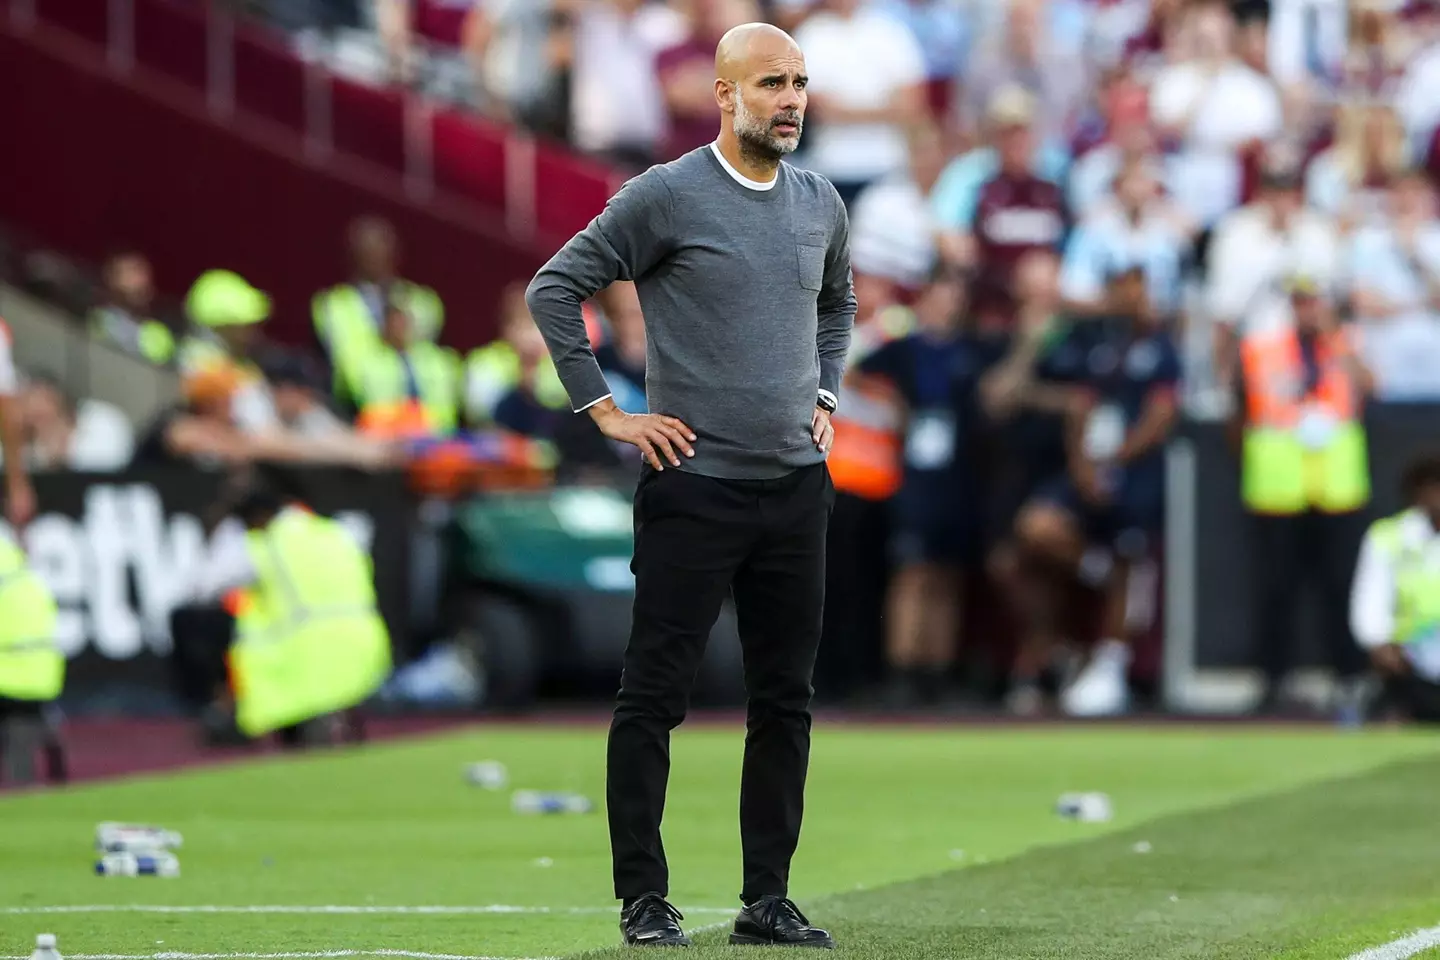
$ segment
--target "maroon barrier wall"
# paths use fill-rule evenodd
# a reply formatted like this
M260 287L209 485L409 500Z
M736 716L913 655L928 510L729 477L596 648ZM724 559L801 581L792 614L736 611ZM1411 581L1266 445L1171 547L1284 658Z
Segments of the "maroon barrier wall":
M449 199L422 206L406 199L392 176L342 156L332 156L322 168L306 163L299 138L242 115L222 126L207 117L201 95L165 77L136 70L120 83L104 67L104 51L45 27L21 36L0 16L0 217L67 253L98 261L116 245L135 245L152 257L162 291L179 296L204 269L222 266L238 270L276 298L273 337L300 343L310 338L309 301L315 291L346 277L345 225L358 214L375 213L393 220L403 240L406 276L438 288L447 305L447 341L464 348L489 339L499 291L510 281L529 278L558 241L547 237L528 250L519 250L489 214Z

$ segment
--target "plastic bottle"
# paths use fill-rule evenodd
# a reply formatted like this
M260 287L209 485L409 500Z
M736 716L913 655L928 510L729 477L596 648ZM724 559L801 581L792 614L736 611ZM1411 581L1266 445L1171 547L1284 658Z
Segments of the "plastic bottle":
M174 849L182 846L182 838L179 833L152 826L103 822L96 826L96 848L101 851L115 853Z
M31 956L31 960L62 960L57 948L57 939L55 935L46 933L37 935L35 948Z
M95 873L100 876L148 876L171 877L178 876L180 871L178 859L172 854L166 851L157 850L149 852L130 852L108 853L95 863Z
M530 790L517 790L512 796L512 809L515 813L531 815L560 814L580 814L592 812L595 805L587 798L579 794L546 792Z

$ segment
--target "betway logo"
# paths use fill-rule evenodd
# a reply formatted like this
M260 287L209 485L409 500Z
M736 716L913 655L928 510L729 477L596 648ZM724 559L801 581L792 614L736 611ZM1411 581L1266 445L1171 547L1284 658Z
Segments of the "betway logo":
M123 661L146 651L163 655L171 650L169 617L175 607L191 600L193 587L209 565L216 542L242 532L238 520L228 518L207 541L200 518L184 513L167 517L158 491L151 484L97 484L87 489L82 517L77 518L55 513L41 514L26 531L25 544L32 566L53 591L60 610L57 641L69 657L84 651L88 641L104 657ZM369 552L374 532L373 519L361 511L335 515Z

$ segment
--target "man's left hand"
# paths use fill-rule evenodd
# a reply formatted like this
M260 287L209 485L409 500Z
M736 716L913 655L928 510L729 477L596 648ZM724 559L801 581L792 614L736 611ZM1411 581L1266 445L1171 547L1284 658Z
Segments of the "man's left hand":
M827 453L833 443L834 431L831 421L831 414L822 408L817 406L814 410L812 417L812 438L820 452Z

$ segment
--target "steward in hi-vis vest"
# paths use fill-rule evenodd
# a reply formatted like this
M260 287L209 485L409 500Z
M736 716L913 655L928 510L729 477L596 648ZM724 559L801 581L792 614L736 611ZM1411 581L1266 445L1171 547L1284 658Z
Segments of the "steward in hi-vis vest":
M1291 664L1296 601L1307 580L1318 585L1323 607L1322 624L1332 666L1340 680L1349 681L1364 666L1347 628L1346 601L1361 529L1360 512L1370 503L1370 472L1362 411L1373 380L1356 354L1352 329L1339 327L1329 295L1315 278L1296 276L1286 282L1291 322L1249 333L1241 340L1239 392L1233 425L1240 442L1241 498L1253 524L1252 574L1257 586L1253 637L1267 681L1261 709L1276 707L1279 686Z

